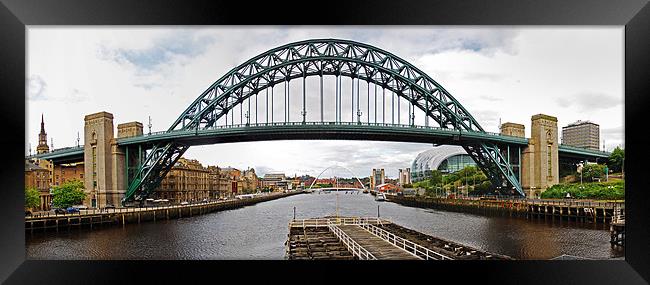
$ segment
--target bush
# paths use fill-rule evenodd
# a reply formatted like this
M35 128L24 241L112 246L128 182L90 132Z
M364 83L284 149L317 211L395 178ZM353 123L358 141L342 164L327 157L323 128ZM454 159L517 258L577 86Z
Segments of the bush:
M582 177L583 181L589 182L593 182L597 179L604 178L605 174L604 169L605 171L605 165L595 164L588 164L583 167L582 172ZM579 177L580 175L578 172L577 176Z
M25 188L25 208L36 208L40 206L40 195L39 191L35 188L31 187L33 188Z
M566 193L570 194L572 198L581 199L590 199L613 200L622 200L625 196L625 192L624 181L615 181L611 182L602 182L578 184L558 184L551 187L542 193L541 198L553 198L560 199L566 197Z

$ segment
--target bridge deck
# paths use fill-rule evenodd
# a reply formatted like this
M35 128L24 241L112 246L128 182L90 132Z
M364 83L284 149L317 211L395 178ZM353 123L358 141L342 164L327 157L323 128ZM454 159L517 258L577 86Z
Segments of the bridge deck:
M374 235L368 231L357 225L340 225L339 228L362 247L371 253L378 259L388 259L411 260L419 260L420 258L413 255L402 249L397 247L390 243Z

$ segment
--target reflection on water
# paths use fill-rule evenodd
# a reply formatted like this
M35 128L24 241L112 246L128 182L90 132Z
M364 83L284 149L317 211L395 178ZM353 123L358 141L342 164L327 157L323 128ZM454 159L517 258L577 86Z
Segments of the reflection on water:
M243 208L172 220L131 225L106 227L100 230L80 229L55 233L26 233L27 256L31 259L284 259L284 245L288 232L288 223L293 217L293 207L296 207L296 218L309 218L335 214L338 196L339 214L346 216L377 216L377 205L381 217L390 219L400 225L442 238L469 245L483 250L511 256L518 259L548 259L565 254L596 259L621 259L624 251L612 249L610 245L608 227L602 224L586 224L548 219L546 221L494 216L490 217L469 214L408 207L388 202L377 202L368 194L303 194L261 203Z

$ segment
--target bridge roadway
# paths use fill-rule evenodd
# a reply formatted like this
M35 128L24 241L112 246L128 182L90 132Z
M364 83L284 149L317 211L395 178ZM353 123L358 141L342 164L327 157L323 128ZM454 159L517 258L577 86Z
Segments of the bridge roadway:
M432 127L373 123L325 122L284 122L280 123L264 123L240 125L219 126L204 130L164 131L156 132L139 136L116 139L119 146L135 146L139 145L146 149L157 143L174 140L191 145L251 141L298 139L331 139L393 141L414 142L460 145L464 142L489 141L499 144L517 145L523 148L528 146L528 139L503 135L494 133L482 133L462 131ZM84 146L60 148L43 154L25 156L28 158L36 158L52 160L56 163L65 163L83 161ZM560 158L607 158L610 153L565 145L560 144L559 149Z

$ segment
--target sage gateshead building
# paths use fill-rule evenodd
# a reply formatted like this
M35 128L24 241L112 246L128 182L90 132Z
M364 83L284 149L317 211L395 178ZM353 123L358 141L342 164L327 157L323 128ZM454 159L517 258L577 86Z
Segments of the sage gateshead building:
M456 172L468 166L473 166L477 165L474 161L461 146L445 145L441 145L420 153L415 159L412 164L411 173L413 182L421 181L430 178L433 170L437 170L443 173L443 174Z

